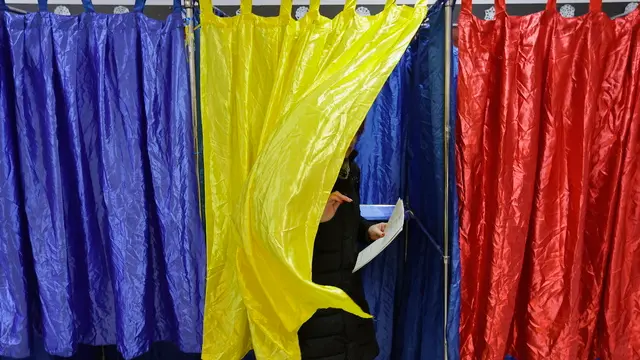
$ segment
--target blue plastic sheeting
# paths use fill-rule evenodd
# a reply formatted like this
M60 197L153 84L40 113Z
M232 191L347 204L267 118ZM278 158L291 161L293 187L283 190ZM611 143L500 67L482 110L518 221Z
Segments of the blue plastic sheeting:
M124 357L131 358L148 351L154 341L172 341L186 351L198 352L201 346L205 273L204 236L198 213L197 193L189 103L188 68L184 55L184 35L181 16L176 10L163 23L140 14L144 1L137 1L135 13L112 15L86 12L69 18L46 12L46 1L42 1L40 13L21 15L0 12L0 143L0 214L0 291L3 302L0 308L0 356L30 357L34 333L40 333L47 352L70 357L81 344L116 344Z
M444 159L443 155L444 87L444 1L438 1L429 11L427 25L423 26L381 92L367 117L365 131L358 145L359 156L357 160L362 169L361 195L365 204L394 204L399 196L404 198L407 208L412 210L417 219L409 222L407 249L402 236L377 259L364 269L366 295L376 321L376 330L381 353L378 359L406 359L417 360L442 359L444 350L443 308L443 262L440 251L443 246ZM450 359L458 359L459 287L460 270L457 231L457 198L455 192L455 178L454 135L450 143L450 214L452 275L448 339ZM457 70L457 51L454 55L454 74L452 94L455 95L455 81ZM455 96L452 100L452 129L455 121Z
M410 54L408 51L393 71L367 115L364 132L357 146L358 154L357 161L361 168L361 201L365 204L395 204L401 195L404 151L404 94L407 90L409 77L407 71L411 61ZM402 241L395 241L379 256L362 270L366 297L375 322L377 340L380 347L379 359L391 359L392 351L395 296L398 271L400 263L403 245Z
M458 360L460 356L459 332L460 312L460 291L461 269L460 257L459 236L458 197L456 189L456 183L455 138L455 134L457 115L457 90L458 68L458 49L454 47L452 59L453 74L451 94L452 98L451 115L451 133L449 170L450 178L450 198L449 213L453 216L450 222L451 240L450 254L451 258L451 273L450 292L448 312L447 336L448 344L448 359L453 360Z
M413 47L414 65L411 70L412 92L409 101L413 106L408 109L411 120L407 126L407 204L438 244L442 248L443 200L443 102L444 95L443 78L443 37L442 3L437 3L430 9L428 25L420 29ZM443 359L443 291L442 260L438 251L431 245L419 226L414 222L409 222L407 252L399 310L394 351L396 359L417 360Z
M61 357L48 354L44 349L41 338L32 339L32 355L26 358L21 358L20 360L123 360L122 356L114 345L110 346L99 346L79 345L75 353L72 357ZM182 352L173 344L160 342L152 344L150 350L146 353L133 359L134 360L201 360L200 354L187 354ZM18 360L14 358L0 357L3 360Z
M406 99L407 104L406 143L406 203L420 222L410 220L408 228L407 256L403 273L401 294L398 303L393 353L395 359L417 360L442 359L446 350L453 360L458 358L457 346L444 350L443 310L444 306L443 287L443 260L438 249L444 247L443 235L444 209L444 158L443 154L444 88L444 4L440 0L430 8L427 24L420 29L411 48L412 65L410 69L410 90ZM451 197L450 205L452 210L456 209L453 148L455 138L451 137L449 172L451 176L449 186ZM450 320L451 330L447 335L452 344L457 344L457 315ZM458 314L459 300L457 291L450 304L454 314ZM455 213L449 221L449 229L455 229L457 223ZM457 243L456 233L451 233L451 244ZM457 256L456 246L451 246L453 258ZM436 246L429 241L429 235L435 240ZM459 278L459 274L452 274L454 280Z
M33 333L29 341L31 349L31 356L21 359L34 360L60 360L64 359L81 360L92 359L119 360L123 359L122 356L115 346L94 346L78 344L73 356L67 357L54 356L47 353L44 348L43 338ZM174 344L159 342L150 345L149 351L141 356L134 358L137 360L191 360L200 359L200 354L189 354L181 352ZM14 358L0 356L0 360L13 360ZM226 15L215 8L216 13L221 17ZM183 79L188 78L185 72ZM187 118L186 125L191 122ZM201 345L197 339L198 343L197 348ZM181 51L185 46L180 46ZM178 35L182 37L182 31ZM100 15L107 17L110 15ZM179 19L175 23L179 24ZM200 323L199 328L202 328Z

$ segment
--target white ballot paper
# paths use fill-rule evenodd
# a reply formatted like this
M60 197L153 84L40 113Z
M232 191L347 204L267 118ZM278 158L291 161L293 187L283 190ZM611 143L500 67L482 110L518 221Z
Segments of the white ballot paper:
M403 230L405 218L405 213L402 199L399 199L387 224L384 237L372 243L359 253L353 272L354 273L370 262L384 250L400 233Z

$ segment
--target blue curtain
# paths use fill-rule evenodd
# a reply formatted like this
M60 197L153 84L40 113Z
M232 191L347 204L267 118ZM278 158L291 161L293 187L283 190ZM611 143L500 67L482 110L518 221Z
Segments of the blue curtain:
M449 166L450 182L450 194L449 213L453 217L449 220L451 235L450 239L451 273L450 282L447 331L448 349L448 359L453 360L458 360L460 357L459 331L460 309L460 290L461 268L460 259L459 236L458 197L457 191L455 147L457 111L457 91L458 69L458 48L454 46L452 57L452 74L453 78L451 84L451 129Z
M361 168L361 199L364 204L394 204L403 195L403 166L405 150L405 125L407 118L403 116L409 83L409 72L411 65L411 51L407 50L383 87L366 118L364 132L357 145L358 156L356 160ZM403 259L403 243L401 234L398 241L394 241L382 254L362 270L366 297L375 321L377 341L380 347L379 359L392 359L393 332L395 314L394 309L399 268Z
M377 334L381 349L380 359L397 359L418 360L441 359L446 350L451 359L458 359L459 285L460 272L457 227L457 197L455 191L455 136L451 136L449 169L450 177L450 246L452 262L448 333L449 348L444 350L443 311L443 222L444 158L443 154L444 80L444 1L438 1L430 9L426 23L422 26L404 57L381 92L368 117L364 135L359 145L359 162L363 170L362 195L365 202L393 204L399 196L403 197L408 208L412 210L416 218L409 221L406 242L398 241L365 270L365 289L377 323ZM454 74L452 94L452 129L455 129L455 86L457 75L457 50L454 54Z
M41 340L44 351L65 357L83 349L83 345L115 344L124 358L132 358L148 351L155 340L176 343L183 352L200 352L201 343L203 292L205 277L205 246L198 208L187 69L179 2L165 22L150 19L142 14L143 2L138 0L133 13L122 15L96 14L90 2L84 2L86 12L78 16L59 16L46 12L46 3L41 1L39 14L17 15L0 10L0 156L0 327L0 356L27 357Z
M357 160L362 169L361 196L366 204L394 204L398 197L404 198L406 205L416 214L416 219L410 221L406 232L364 270L365 289L368 301L376 321L376 332L381 351L379 359L409 359L414 360L442 359L444 350L443 313L443 272L442 257L444 166L443 148L444 86L444 1L439 1L430 8L427 20L383 88L367 116L365 131L358 145L359 156ZM451 359L458 359L459 279L460 274L457 229L457 199L455 191L455 178L454 135L450 143L450 199L451 259L452 263L450 312L447 350ZM452 129L455 129L455 86L457 75L457 50L454 54L454 74L452 94Z
M446 350L451 359L458 359L459 285L460 272L457 227L458 222L455 171L455 99L457 72L457 51L453 53L454 75L452 82L451 126L452 134L449 145L449 186L450 192L448 225L450 230L449 239L452 268L450 273L451 287L446 290L450 293L448 334L449 348L444 349L443 312L443 262L442 257L444 212L442 207L444 184L443 128L444 106L444 39L445 21L444 2L437 2L431 9L427 24L419 32L416 41L412 79L412 106L409 111L409 116L412 120L407 127L407 202L417 218L409 222L409 238L404 278L401 311L397 328L397 340L394 345L399 359L441 359Z
M443 9L442 2L438 2L430 9L428 21L419 31L413 48L415 60L412 70L412 88L411 97L408 101L414 105L408 110L408 115L411 120L407 126L407 204L417 218L409 222L407 252L398 325L396 329L397 336L394 348L397 358L409 360L420 360L442 359L444 350L443 327L443 268L440 250L429 241L429 236L442 248L443 218L443 140L444 88L443 83L444 61L444 45L443 38L444 32Z

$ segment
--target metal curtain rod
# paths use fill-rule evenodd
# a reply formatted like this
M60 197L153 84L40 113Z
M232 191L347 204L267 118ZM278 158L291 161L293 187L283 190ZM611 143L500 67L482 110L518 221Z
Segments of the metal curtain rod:
M431 244L438 252L441 256L443 256L443 252L442 248L438 245L434 238L415 214L410 210L409 210L405 212L405 217L408 218L416 223L420 229L427 238Z
M23 15L28 13L27 11L17 8L11 6L7 6L8 10L11 12L19 14L23 14Z
M443 141L443 163L444 181L443 208L444 212L443 221L443 312L443 339L444 347L443 356L444 360L448 360L448 316L449 294L449 233L449 201L450 189L449 185L450 173L450 161L449 157L451 130L451 108L452 46L453 8L457 0L445 0L445 24L444 35L445 39L444 50L444 106L443 129L444 138Z
M611 17L612 20L628 15L631 12L626 12L626 11L622 13Z
M201 220L204 224L202 203L200 167L199 127L198 114L199 114L196 83L195 44L194 23L195 25L195 13L194 9L195 5L195 0L184 0L184 7L186 11L186 38L188 58L190 95L191 99L192 118L193 146L193 151L198 182L197 187L198 207Z

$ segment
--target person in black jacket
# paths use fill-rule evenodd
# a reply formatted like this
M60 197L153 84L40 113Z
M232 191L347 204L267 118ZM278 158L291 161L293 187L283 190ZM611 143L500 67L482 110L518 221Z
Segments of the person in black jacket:
M314 283L337 287L345 291L365 312L370 312L366 301L360 272L352 273L359 250L359 244L377 240L384 237L385 223L375 224L368 223L361 217L359 207L360 170L354 161L357 154L354 150L355 142L364 129L362 125L356 136L351 142L338 177L324 211L315 240L312 265L312 279ZM379 350L375 335L373 320L360 318L342 310L334 309L323 309L316 312L301 328L298 333L300 346L303 360L373 360L378 354Z

